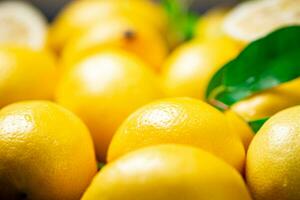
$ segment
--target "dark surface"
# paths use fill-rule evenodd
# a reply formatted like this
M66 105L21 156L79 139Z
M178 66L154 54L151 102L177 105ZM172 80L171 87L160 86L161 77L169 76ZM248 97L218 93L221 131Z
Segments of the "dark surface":
M62 7L67 4L70 0L23 0L32 2L37 6L42 9L42 10L48 17L51 20ZM190 7L195 11L196 11L200 13L204 12L208 9L214 6L219 5L228 5L236 3L239 0L183 0L181 1L192 2L193 5Z
M25 0L23 1L27 1L31 2L42 10L47 16L50 20L54 18L57 13L58 13L60 9L66 5L70 0Z

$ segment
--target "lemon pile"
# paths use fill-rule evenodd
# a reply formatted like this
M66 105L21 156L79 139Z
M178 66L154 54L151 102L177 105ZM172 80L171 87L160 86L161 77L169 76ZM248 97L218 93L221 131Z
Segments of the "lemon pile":
M193 39L176 47L169 40L171 23L167 12L160 3L149 0L76 0L67 5L50 25L38 8L22 1L0 1L0 199L61 200L256 200L300 200L300 194L300 141L300 107L295 105L300 104L300 78L251 96L235 104L224 112L205 102L205 94L210 80L222 66L237 56L247 44L282 26L300 24L300 0L257 0L241 3L234 8L226 7L214 8L200 18L195 28L195 35ZM256 135L247 122L272 116Z

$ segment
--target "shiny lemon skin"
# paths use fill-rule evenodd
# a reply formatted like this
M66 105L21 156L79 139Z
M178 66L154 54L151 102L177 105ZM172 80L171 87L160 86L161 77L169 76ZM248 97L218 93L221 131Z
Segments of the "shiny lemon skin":
M168 200L166 199L178 200L251 200L250 196L241 176L234 168L210 154L197 148L178 145L160 145L156 146L144 148L128 154L112 163L106 166L97 174L92 183L83 196L82 200L150 200Z
M36 51L26 47L0 46L0 108L11 103L24 100L47 99L47 100L53 98L53 96L57 78L56 62L52 54L46 51Z
M231 131L226 118L223 114L213 107L199 100L188 98L171 98L157 101L149 104L139 109L128 117L122 124L114 136L109 148L108 157L108 163L131 151L147 146L169 143L184 144L201 148L214 154L226 161L240 171L242 171L245 157L245 151L241 141L238 136Z
M93 145L89 132L85 125L73 114L62 107L47 101L27 101L9 105L0 110L0 199L17 199L48 200L59 199L72 200L79 199L92 179L96 172L96 163Z
M91 56L86 57L69 67L61 77L56 94L56 101L69 109L81 117L88 126L92 133L96 149L98 159L104 161L106 156L106 152L111 139L116 130L123 120L132 112L139 107L147 103L157 99L163 95L160 88L158 78L154 72L143 62L135 56L123 51L112 49L110 50L104 50Z
M296 106L282 111L271 117L259 131L253 140L249 147L247 158L246 176L248 184L255 200L272 200L276 199L285 200L296 200L300 199L300 190L299 192L300 184L300 160L299 156L300 152L300 107Z
M162 79L165 92L166 95L171 97L184 96L192 97L204 100L206 89L211 78L223 65L233 59L240 51L242 48L232 41L226 38L220 38L218 39L204 42L196 40L186 44L184 44L174 51L167 59L162 70Z
M238 114L246 120L251 121L258 120L264 118L269 117L286 108L298 105L300 104L300 93L299 89L300 85L300 79L297 79L290 82L286 83L274 88L254 95L233 105L230 109Z
M233 132L238 135L238 136L241 140L244 146L245 150L247 150L249 145L251 142L254 136L254 132L246 121L241 117L232 111L230 110L228 110L224 113L227 119L229 124L232 131Z

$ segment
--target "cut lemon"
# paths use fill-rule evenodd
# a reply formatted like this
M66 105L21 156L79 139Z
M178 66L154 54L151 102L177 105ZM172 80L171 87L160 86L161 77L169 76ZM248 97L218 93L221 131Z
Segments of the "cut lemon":
M237 40L242 41L247 43L262 37L276 29L286 26L293 25L300 25L300 0L256 0L243 3L238 6L230 12L224 21L224 30L226 34L233 38Z
M47 28L47 21L41 12L34 7L32 5L22 1L5 1L0 3L0 44L11 45L11 44L15 45L24 46L30 47L34 49L40 49L44 47L46 42Z

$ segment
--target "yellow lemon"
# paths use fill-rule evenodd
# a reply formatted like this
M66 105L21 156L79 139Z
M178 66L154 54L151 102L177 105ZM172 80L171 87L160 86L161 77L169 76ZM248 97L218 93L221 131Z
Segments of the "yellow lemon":
M77 57L81 57L83 55L88 55L92 53L108 47L117 47L134 53L143 59L156 69L159 69L167 54L167 46L165 42L159 33L153 29L142 23L135 20L134 21L127 18L121 17L115 17L105 21L106 22L99 23L92 28L81 34L74 36L66 46L63 52L63 62L67 63Z
M275 30L281 27L293 25L300 25L300 14L299 16L300 8L300 0L255 0L253 1L246 1L240 4L235 8L230 11L224 20L223 29L226 34L230 37L236 40L240 41L244 43L248 43L252 41L262 37Z
M37 51L24 47L15 47L1 46L0 49L0 108L10 103L23 100L46 99L52 99L54 91L56 82L56 71L55 60L53 56L48 52L44 51Z
M199 149L191 147L178 145L160 145L151 147L144 148L128 154L114 162L104 167L96 176L84 195L82 200L106 200L108 199L119 200L177 200L250 200L251 199L241 175L232 167L210 154Z
M102 0L83 0L79 1L74 1L64 9L54 22L50 29L49 40L50 46L59 51L63 48L66 43L72 36L88 29L98 22L103 22L107 20L107 18L114 16L119 16L128 17L132 19L138 19L142 20L146 24L160 30L164 30L167 23L167 19L166 15L161 7L151 1L145 0L108 0L110 1Z
M46 200L59 199L64 199L68 200L79 199L95 174L96 172L96 164L92 140L86 127L75 115L63 108L50 102L42 101L28 101L10 105L0 110L0 199L42 199Z
M232 111L231 110L227 110L224 114L228 120L231 130L238 135L243 143L246 150L247 150L249 145L252 140L253 136L254 138L254 133L250 126L249 126L245 120Z
M125 52L117 50L105 50L101 52L90 56L79 61L63 73L57 90L56 99L59 103L70 109L83 119L90 129L95 143L97 155L100 160L105 160L107 148L114 133L122 121L133 111L139 107L153 100L158 98L162 95L157 78L153 71L145 64L135 56Z
M202 16L200 18L197 24L195 29L196 33L196 37L200 39L201 40L206 40L215 39L221 37L223 37L225 34L223 30L223 22L225 18L225 17L229 11L229 8L221 7L217 7L219 8L214 8L210 10Z
M280 112L272 117L266 123L259 131L253 140L249 147L247 159L247 164L246 171L248 183L253 195L256 200L272 200L276 199L285 200L296 200L300 199L300 190L299 192L300 184L300 156L299 158L300 150L300 106L290 108Z
M243 169L245 153L242 143L238 137L231 131L225 115L213 107L199 100L188 98L174 98L172 99L166 99L154 102L139 109L127 118L120 127L113 138L109 148L108 157L108 161L110 162L129 152L142 147L160 144L169 143L186 144L201 148L214 154L226 161L240 171Z
M29 47L37 50L45 48L47 42L47 38L48 26L46 17L36 8L30 4L25 1L9 0L11 1L1 1L0 4L0 45L15 45Z
M233 105L231 109L245 119L251 121L269 117L282 110L286 108L300 104L300 93L299 89L300 85L300 79L297 79L290 82L286 83L274 88L254 95Z
M162 75L163 83L166 95L173 97L180 96L187 96L197 98L204 100L206 89L211 78L224 64L234 58L240 51L241 47L229 39L225 37L203 42L195 41L183 45L170 55L165 64L162 71Z

